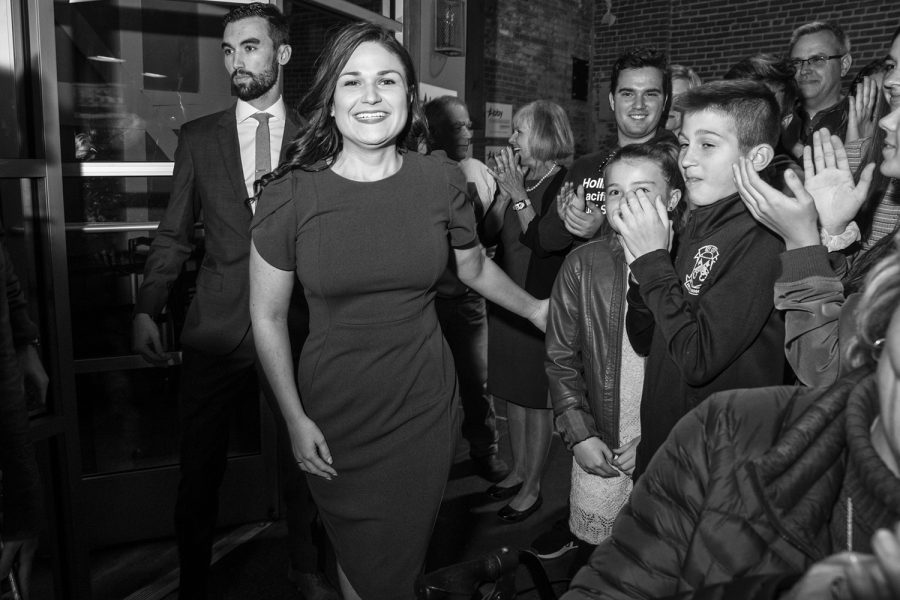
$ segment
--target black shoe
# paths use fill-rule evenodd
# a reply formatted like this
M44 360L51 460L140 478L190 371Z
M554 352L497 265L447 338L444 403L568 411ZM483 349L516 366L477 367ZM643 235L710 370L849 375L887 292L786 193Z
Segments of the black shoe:
M490 482L495 483L501 481L509 474L510 470L507 464L495 454L491 454L485 456L471 457L471 461L477 474L484 479Z
M540 494L535 501L529 508L522 510L513 509L510 505L506 505L498 511L497 515L499 519L508 523L517 523L525 520L537 511L542 506L542 496Z
M510 498L516 495L523 485L523 481L510 487L503 487L496 485L491 486L484 492L491 498L498 500L502 500Z
M303 600L339 600L338 593L328 581L324 574L319 572L315 573L298 572L292 570L289 574L289 578L292 582Z

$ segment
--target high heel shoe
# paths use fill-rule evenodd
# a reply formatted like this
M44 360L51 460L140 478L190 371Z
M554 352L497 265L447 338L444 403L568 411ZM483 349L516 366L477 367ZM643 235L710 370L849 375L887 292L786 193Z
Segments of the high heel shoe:
M542 506L542 497L540 493L534 503L529 507L523 510L518 510L513 508L508 504L499 510L497 514L498 518L507 523L517 523L525 520L537 511Z
M507 487L502 487L496 484L489 487L485 492L491 498L498 500L502 500L510 498L516 495L523 486L523 482L518 482L520 483Z

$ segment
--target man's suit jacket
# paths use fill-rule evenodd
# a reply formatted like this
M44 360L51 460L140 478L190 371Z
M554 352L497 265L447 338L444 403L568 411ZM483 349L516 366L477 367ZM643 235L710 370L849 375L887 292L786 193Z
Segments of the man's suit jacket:
M196 282L196 293L190 305L181 336L182 344L206 353L224 355L234 350L246 336L250 326L249 303L249 262L251 210L248 206L238 139L235 106L226 110L190 121L182 127L175 155L172 194L146 262L143 280L134 313L145 312L156 318L165 306L171 289L192 249L195 222L202 220L205 231L205 252ZM298 129L297 123L288 114L281 149L283 159L286 144L293 138Z

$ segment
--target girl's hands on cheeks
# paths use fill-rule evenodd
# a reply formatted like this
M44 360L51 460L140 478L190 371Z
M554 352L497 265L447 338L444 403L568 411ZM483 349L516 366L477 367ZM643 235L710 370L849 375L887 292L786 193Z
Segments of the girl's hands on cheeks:
M619 210L609 216L620 235L626 249L636 259L648 253L658 250L669 250L672 238L672 230L666 209L661 197L651 200L644 191L626 192L625 199L620 205Z

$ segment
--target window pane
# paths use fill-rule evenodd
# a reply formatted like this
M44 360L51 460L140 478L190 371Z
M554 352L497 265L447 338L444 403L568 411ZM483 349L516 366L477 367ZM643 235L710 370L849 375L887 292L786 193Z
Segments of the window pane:
M11 1L2 1L0 5L0 90L4 90L0 97L0 158L31 158L35 156L27 146L29 126L26 120L25 84L24 65L29 53L23 51L24 45L23 28L19 3Z
M221 57L222 17L229 8L207 3L183 2L172 0L121 0L104 2L54 3L60 108L62 162L83 161L172 161L177 143L177 131L184 122L225 108L234 102Z

